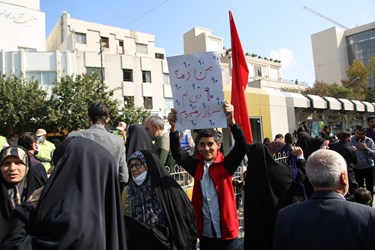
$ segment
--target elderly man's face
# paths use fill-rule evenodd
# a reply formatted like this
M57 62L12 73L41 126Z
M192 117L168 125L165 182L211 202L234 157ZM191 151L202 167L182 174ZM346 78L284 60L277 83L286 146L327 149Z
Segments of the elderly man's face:
M150 120L146 120L144 124L144 126L147 132L152 140L156 140L160 135L159 131L159 127L156 125L152 125Z

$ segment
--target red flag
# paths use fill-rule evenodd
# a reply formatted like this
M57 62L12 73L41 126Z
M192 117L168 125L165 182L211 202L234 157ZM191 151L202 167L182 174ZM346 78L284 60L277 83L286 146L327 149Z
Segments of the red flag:
M231 99L231 103L234 107L234 117L236 121L241 127L244 133L246 140L250 145L253 141L252 133L249 118L245 94L245 90L247 86L248 82L248 78L249 72L243 51L234 20L231 11L229 11L230 27L231 34L232 64L232 84Z

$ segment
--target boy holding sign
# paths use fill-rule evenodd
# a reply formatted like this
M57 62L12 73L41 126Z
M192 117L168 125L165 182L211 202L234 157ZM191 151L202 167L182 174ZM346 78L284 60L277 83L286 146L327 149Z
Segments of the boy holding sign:
M170 145L172 154L178 164L180 164L189 174L195 178L192 201L196 216L198 236L200 239L200 250L215 249L222 249L229 250L236 249L239 225L237 216L236 205L232 183L232 177L246 153L247 144L242 130L233 118L233 105L224 100L223 105L224 113L231 130L233 136L236 142L233 149L226 157L220 152L221 142L213 129L203 129L198 133L196 147L199 153L190 157L181 147L179 140L179 135L176 127L177 117L176 109L172 109L168 116L168 120L171 126L170 133Z

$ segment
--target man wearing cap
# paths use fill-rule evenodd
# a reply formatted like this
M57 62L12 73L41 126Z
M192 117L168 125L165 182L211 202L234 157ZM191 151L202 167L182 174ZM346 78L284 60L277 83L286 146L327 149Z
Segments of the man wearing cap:
M127 124L124 122L120 122L118 126L115 128L119 131L119 135L124 139L125 142L126 140L126 130Z
M45 130L41 128L36 131L36 136L38 137L39 145L39 152L36 156L36 158L40 160L43 164L47 172L47 173L51 166L51 163L53 152L55 149L55 145L52 143L46 140L47 134L46 130Z

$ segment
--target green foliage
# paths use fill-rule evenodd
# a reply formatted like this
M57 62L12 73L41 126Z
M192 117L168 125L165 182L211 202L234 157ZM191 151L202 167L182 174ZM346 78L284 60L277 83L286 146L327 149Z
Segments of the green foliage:
M53 90L50 102L50 106L48 118L53 131L57 131L61 133L66 134L73 130L83 129L88 127L87 109L93 103L101 101L105 103L110 110L111 119L116 120L118 116L118 101L113 99L114 90L108 90L106 85L101 83L101 77L96 73L88 75L86 74L73 77L69 76L62 78L60 82ZM118 124L111 124L115 126Z
M375 56L371 56L373 57L370 57L367 65L367 70L369 75L373 80L374 82L375 80Z
M150 116L151 111L143 108L144 107L139 107L135 108L134 106L132 107L124 108L120 113L120 114L118 118L118 122L120 121L124 121L128 124L137 123L143 124L146 119Z
M325 96L339 98L345 98L354 99L355 93L354 93L349 89L339 85L337 83L329 84L323 82L319 82L319 81L314 83L313 87L310 87L306 89L301 92L303 94L309 94L321 96Z
M363 62L356 60L355 59L346 72L347 74L348 80L342 80L343 87L344 86L350 88L356 89L360 88L362 90L360 91L366 90L367 86L367 80L368 74L367 69Z
M368 87L366 94L366 96L365 100L369 102L375 102L375 88L373 87Z
M34 131L45 124L45 119L47 115L47 101L46 103L47 92L41 88L38 82L34 79L29 80L25 79L21 76L4 76L6 75L0 77L0 129L1 133L5 134L9 137L15 133L17 134L28 131Z
M299 88L289 87L284 87L280 89L282 90L280 91L285 92L300 93L303 91Z

